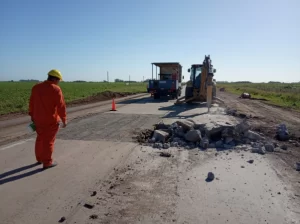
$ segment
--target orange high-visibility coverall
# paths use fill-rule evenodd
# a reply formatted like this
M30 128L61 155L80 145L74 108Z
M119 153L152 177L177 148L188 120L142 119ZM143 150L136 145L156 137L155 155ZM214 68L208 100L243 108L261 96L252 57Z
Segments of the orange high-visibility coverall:
M52 159L52 155L54 148L54 144L55 140L59 127L59 123L60 119L64 124L66 121L66 107L63 95L61 90L59 86L50 81L45 81L34 86L31 93L29 109L29 114L36 126L37 138L36 137L35 152L36 158L38 162L42 162L44 167L47 167L51 165L53 161Z

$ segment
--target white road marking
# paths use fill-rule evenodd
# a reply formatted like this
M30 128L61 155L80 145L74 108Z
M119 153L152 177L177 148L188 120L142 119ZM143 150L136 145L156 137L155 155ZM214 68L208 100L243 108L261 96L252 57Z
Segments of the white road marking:
M2 148L0 148L0 151L3 151L7 149L11 148L15 146L20 145L27 142L31 140L35 140L32 138L18 142L15 143L4 147Z

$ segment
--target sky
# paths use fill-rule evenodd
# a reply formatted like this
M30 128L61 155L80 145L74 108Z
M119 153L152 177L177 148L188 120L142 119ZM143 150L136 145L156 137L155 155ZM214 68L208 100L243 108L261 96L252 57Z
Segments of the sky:
M270 81L293 82L300 82L300 0L213 0L207 1L197 0L65 0L0 0L0 81L10 80L31 79L45 80L47 76L47 72L54 68L60 70L65 81L83 80L90 81L101 81L106 80L108 70L110 82L116 78L128 80L129 76L131 80L141 81L152 77L151 62L179 62L183 67L183 74L186 80L190 79L187 70L191 64L202 63L205 55L210 55L214 66L217 70L214 79L221 81L239 81L266 82Z

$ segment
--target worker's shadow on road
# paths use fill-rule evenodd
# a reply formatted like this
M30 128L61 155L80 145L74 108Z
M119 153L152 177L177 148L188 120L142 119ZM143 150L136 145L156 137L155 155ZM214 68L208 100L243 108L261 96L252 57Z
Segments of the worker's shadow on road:
M209 112L195 113L185 115L181 115L182 112L188 113L189 110L193 110L199 108L203 108L207 107L206 103L191 103L191 104L173 105L159 108L159 110L161 110L170 111L162 118L183 118L185 119L203 115L208 113Z
M13 175L26 170L36 167L39 164L35 163L30 165L29 165L12 170L4 173L0 174L0 185L1 185L18 180L26 177L31 176L40 172L43 171L42 167L31 171L14 176L11 175ZM10 176L12 177L9 177Z

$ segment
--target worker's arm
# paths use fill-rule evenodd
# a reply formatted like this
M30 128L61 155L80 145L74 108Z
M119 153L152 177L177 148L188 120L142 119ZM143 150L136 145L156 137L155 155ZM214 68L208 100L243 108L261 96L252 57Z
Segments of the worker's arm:
M60 88L58 90L57 107L57 111L60 118L65 128L67 123L66 118L67 120L66 111L66 105L64 99L64 97Z
M32 89L30 98L29 107L29 115L31 116L31 120L33 121L33 117L34 107L34 98L33 87Z

